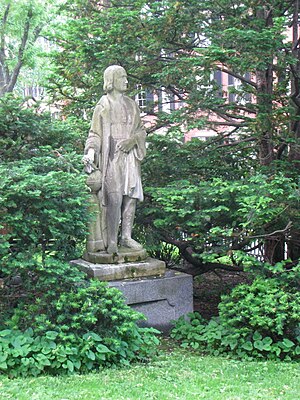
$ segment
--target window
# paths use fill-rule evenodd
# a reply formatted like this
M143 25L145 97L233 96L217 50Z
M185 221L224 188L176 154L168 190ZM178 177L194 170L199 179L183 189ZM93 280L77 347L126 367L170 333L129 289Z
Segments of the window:
M24 95L24 97L31 97L35 99L40 99L43 97L44 93L44 88L37 86L33 86L29 87L25 87L23 91Z
M229 102L235 102L236 100L236 93L235 95L234 91L236 88L236 80L232 75L228 75L228 89L229 97L228 95Z
M141 112L148 112L152 110L153 108L154 99L153 92L148 89L145 89L141 86L143 85L137 85L137 88L138 92L135 98L136 101L140 108Z
M222 82L222 72L219 70L218 70L214 72L214 79L218 87L217 93L217 97L223 97Z
M176 103L175 96L172 92L167 90L165 87L161 87L161 88L157 90L158 98L158 111L162 111L168 113L170 113L176 109Z
M247 102L251 102L251 95L250 93L246 93L243 91L241 91L241 86L242 84L240 80L230 75L228 75L228 90L229 94L228 98L229 102L241 102L239 103L244 104ZM251 80L251 74L247 72L244 76L247 80Z
M139 107L142 112L145 111L146 107L146 93L144 89L143 90L142 85L137 85L137 88L138 92L136 96L136 102L137 102Z

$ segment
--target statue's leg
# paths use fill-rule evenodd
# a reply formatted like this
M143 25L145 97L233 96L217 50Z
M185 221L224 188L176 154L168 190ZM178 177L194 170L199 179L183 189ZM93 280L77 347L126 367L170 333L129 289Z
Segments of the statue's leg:
M132 231L134 220L137 200L124 195L123 199L122 210L122 222L121 241L121 245L130 248L137 250L141 250L143 247L139 243L132 239Z
M118 251L117 243L119 226L121 217L122 198L122 194L114 192L112 193L107 193L107 205L106 209L107 229L107 252L110 254L117 253Z

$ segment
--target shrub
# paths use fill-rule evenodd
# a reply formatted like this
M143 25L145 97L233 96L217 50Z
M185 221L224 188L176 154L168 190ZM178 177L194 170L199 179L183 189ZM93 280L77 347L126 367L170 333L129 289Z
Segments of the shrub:
M84 240L86 234L87 206L87 194L84 183L84 178L74 167L76 157L73 153L73 163L63 162L51 155L36 157L27 161L21 161L14 164L0 165L0 172L1 176L0 183L0 229L7 228L0 242L0 254L4 265L7 257L20 252L28 251L32 253L40 252L43 258L50 252L55 252L64 258L74 256L75 244Z
M229 296L224 296L219 306L221 320L228 328L232 328L247 332L249 331L258 330L263 336L268 335L275 341L282 336L293 339L297 328L300 322L300 298L299 287L300 266L289 270L284 270L278 263L276 268L270 267L269 270L275 272L271 277L259 276L253 281L252 285L240 285L234 289Z
M135 235L139 243L142 243L147 252L150 257L165 261L167 268L171 268L181 262L181 256L178 247L176 246L161 240L159 236L155 230L148 226L145 226L145 219L144 222L144 227L142 224L143 222L140 218L140 222L135 226ZM138 206L141 207L141 205Z
M43 335L36 335L33 330L29 328L24 332L17 330L11 330L7 329L0 332L0 373L7 374L11 377L37 375L44 373L55 374L70 374L74 372L81 373L113 365L128 365L131 360L142 360L149 355L149 350L152 344L157 344L157 338L154 336L155 330L136 328L131 331L131 340L126 342L120 339L103 337L94 332L88 332L83 335L73 334L71 338L62 340L57 331L48 331Z
M14 309L8 304L3 312L0 327L0 371L14 376L23 375L37 375L45 372L49 373L82 372L104 366L127 364L132 361L143 360L149 357L155 349L158 340L155 335L159 331L137 327L137 320L145 319L143 315L136 312L125 304L121 292L114 288L109 288L106 283L95 280L87 280L85 275L74 267L55 259L48 258L45 264L37 261L31 264L22 264L18 293L15 287L11 291L9 281L4 279L5 285L0 291L4 300L10 293L10 299L14 295Z
M251 285L240 285L233 289L231 294L223 297L219 307L219 318L214 318L207 323L198 313L190 314L190 323L182 318L178 320L172 332L172 337L181 341L184 347L198 348L214 354L229 354L242 358L261 358L287 360L295 360L300 359L300 295L299 291L300 273L300 266L288 269L282 264L278 264L274 267L266 266L266 271L270 277L258 276Z
M0 228L2 234L0 240L0 372L13 376L24 375L38 375L42 373L83 372L103 366L123 364L149 357L158 341L155 335L156 330L138 328L137 321L145 317L126 306L120 292L99 281L91 281L75 267L61 261L77 257L81 254L87 230L87 191L81 161L82 155L76 152L82 145L80 134L82 129L71 122L52 121L49 115L40 114L35 110L25 109L11 95L0 103L0 115L6 116L0 123Z
M50 113L42 111L39 102L29 107L24 104L24 98L18 98L13 94L10 93L0 98L0 160L5 162L20 160L26 160L32 157L35 157L41 147L46 146L50 146L57 154L77 150L80 155L83 151L83 144L89 124L81 119L69 118L63 121L51 118Z
M82 122L71 119L63 121L51 119L50 113L41 113L38 104L29 108L24 106L24 100L15 98L13 94L9 94L0 99L0 230L2 234L0 238L0 256L2 263L2 268L11 263L16 254L28 252L32 254L40 253L44 259L49 252L55 253L57 257L68 258L74 257L76 244L81 242L85 239L87 216L86 212L87 194L81 159L83 150L83 136L87 129Z

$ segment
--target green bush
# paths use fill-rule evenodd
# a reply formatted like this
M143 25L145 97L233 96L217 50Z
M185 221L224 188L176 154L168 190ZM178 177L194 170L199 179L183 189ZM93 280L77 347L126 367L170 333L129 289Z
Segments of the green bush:
M269 335L274 341L283 336L287 338L293 339L297 328L300 322L300 287L299 283L300 271L300 267L295 267L289 270L286 270L278 264L274 267L269 267L269 271L275 272L271 277L259 276L253 281L252 285L241 285L235 288L229 296L224 296L219 306L221 320L228 328L232 328L247 332L255 330L259 330L263 336Z
M223 297L219 307L219 318L213 318L210 322L206 321L197 313L191 314L189 322L182 318L178 320L171 334L173 338L181 341L183 346L201 349L213 354L229 354L242 358L261 358L287 360L300 360L300 270L299 266L288 269L282 264L278 264L274 267L266 266L267 277L263 275L256 278L251 285L240 285L233 289L231 294Z
M4 279L4 284L0 291L3 309L0 321L0 372L13 376L26 375L36 375L44 373L84 372L104 366L127 364L133 361L144 360L152 355L158 340L155 335L159 331L137 327L137 321L145 318L125 304L121 292L114 288L109 288L106 283L95 280L89 280L77 268L59 260L48 258L46 262L20 263L18 289L8 279ZM6 299L10 299L10 303L3 307ZM12 298L14 307L11 303Z
M75 256L75 244L83 241L86 235L87 205L87 193L84 183L84 177L73 167L79 157L72 153L73 162L64 162L50 154L46 156L36 157L26 161L22 161L0 165L0 229L7 228L0 240L0 254L3 266L8 262L13 254L28 251L32 254L38 252L44 257L50 252L55 252L58 257L59 253L63 258Z
M57 156L61 153L63 154L67 151L76 151L81 154L83 151L83 146L84 138L88 129L88 122L71 118L64 121L53 119L49 112L41 112L40 104L36 103L30 107L24 105L24 99L15 97L15 95L10 93L0 98L0 161L10 162L8 161L25 160L34 157L38 154L41 147L50 146L52 150Z
M0 229L1 233L0 242L0 256L3 269L11 263L16 254L28 252L32 254L40 253L43 259L50 253L62 258L74 257L76 245L82 243L86 236L87 206L87 192L81 159L83 151L83 138L88 128L80 121L73 119L68 119L64 121L52 119L49 113L42 113L38 104L29 108L24 105L24 99L18 99L13 94L9 94L0 99Z
M143 329L135 327L131 333L131 340L126 342L120 339L103 337L94 332L88 332L82 335L74 334L67 340L62 340L57 331L48 331L43 335L36 335L33 330L29 328L24 332L17 330L11 330L7 329L0 332L0 373L9 375L11 377L37 375L44 373L53 374L70 374L75 372L80 373L86 372L113 365L128 365L131 360L143 360L143 357L149 356L149 349L153 344L157 344L157 340L154 335L155 331L150 329Z
M155 335L155 330L138 328L137 320L145 318L126 306L120 292L98 281L91 281L75 267L63 261L78 257L82 254L87 230L87 215L88 193L85 183L85 176L82 172L82 129L72 121L52 121L49 115L39 114L36 109L24 109L21 103L11 96L0 101L0 134L0 265L0 372L11 376L82 372L110 365L124 364L149 357L154 350L158 340Z

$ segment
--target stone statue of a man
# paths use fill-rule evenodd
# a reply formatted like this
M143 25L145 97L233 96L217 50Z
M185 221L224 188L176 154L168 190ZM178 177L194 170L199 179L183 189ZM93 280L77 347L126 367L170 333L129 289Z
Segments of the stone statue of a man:
M97 234L102 236L98 242L103 244L103 249L99 248L96 250L105 250L110 254L118 253L118 242L119 226L121 221L121 234L120 245L135 250L141 250L142 246L131 238L137 200L143 201L143 194L141 181L140 164L146 153L145 140L146 134L141 122L139 109L135 102L124 94L128 84L126 71L120 66L114 65L107 68L104 73L104 90L107 94L102 96L95 108L89 133L86 143L84 160L86 173L90 174L91 180L94 175L97 181L90 184L92 191L97 197L100 206L97 221L100 226L96 227Z

